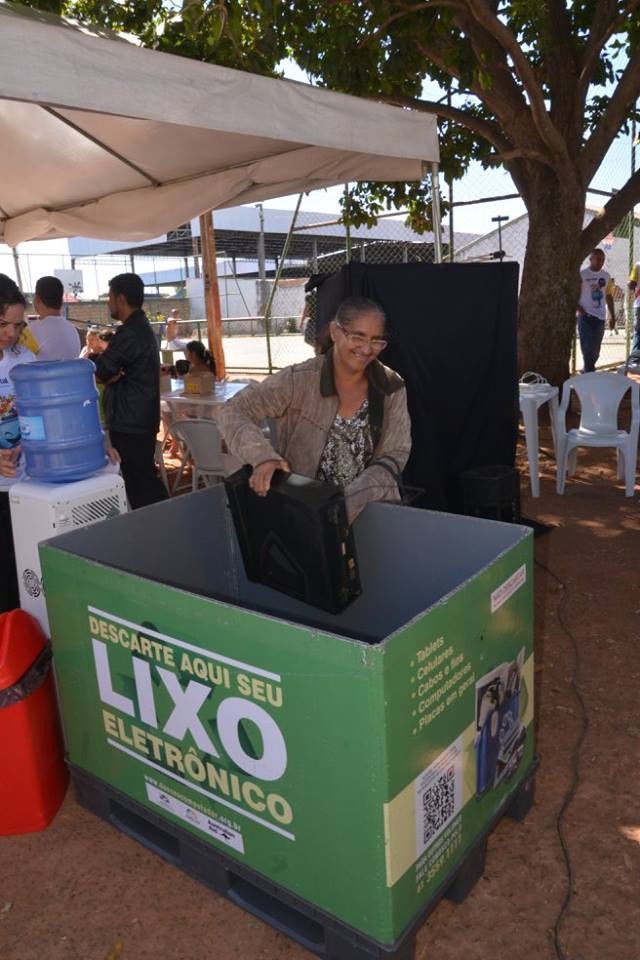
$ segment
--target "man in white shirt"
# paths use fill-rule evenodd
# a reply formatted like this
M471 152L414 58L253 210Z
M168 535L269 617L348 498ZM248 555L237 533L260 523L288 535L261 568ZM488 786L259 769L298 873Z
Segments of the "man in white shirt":
M36 284L34 298L34 307L40 319L31 322L28 326L27 343L31 335L38 345L37 361L58 361L78 358L81 348L79 334L73 324L61 315L63 305L64 289L62 282L56 277L48 276L39 279Z
M608 307L610 329L615 329L615 312L613 300L613 283L609 273L603 269L605 258L604 252L599 248L593 250L589 257L589 266L581 270L581 287L579 305L577 313L578 332L583 360L583 373L593 372L600 353Z

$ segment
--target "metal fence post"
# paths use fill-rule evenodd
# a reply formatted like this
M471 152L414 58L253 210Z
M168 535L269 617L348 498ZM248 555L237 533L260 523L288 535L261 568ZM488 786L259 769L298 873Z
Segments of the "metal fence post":
M441 223L440 198L439 187L439 169L437 163L431 163L431 170L432 213L434 245L435 263L442 263L442 246Z
M635 313L634 308L636 291L631 291L627 290L627 314L625 328L625 350L627 358L630 352L632 335L635 319ZM629 243L629 253L628 266L630 275L635 263L635 210L632 204L628 215L629 229L628 233ZM634 116L631 123L631 144L630 167L630 177L635 174L636 121Z
M344 217L345 233L345 255L347 265L351 260L351 239L349 215L350 213L350 201L349 184L345 182L344 189L345 202L344 207L345 213Z

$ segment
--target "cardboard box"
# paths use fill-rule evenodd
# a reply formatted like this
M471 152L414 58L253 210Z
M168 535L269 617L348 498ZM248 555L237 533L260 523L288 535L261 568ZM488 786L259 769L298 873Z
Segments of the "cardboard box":
M184 378L184 395L198 395L211 394L215 388L215 377L213 373L207 372L196 374L186 374Z
M265 877L384 945L394 943L512 798L531 771L534 759L533 726L532 534L526 527L383 504L370 504L354 524L363 594L340 616L322 612L246 579L222 487L214 487L56 538L40 548L68 756L76 766Z

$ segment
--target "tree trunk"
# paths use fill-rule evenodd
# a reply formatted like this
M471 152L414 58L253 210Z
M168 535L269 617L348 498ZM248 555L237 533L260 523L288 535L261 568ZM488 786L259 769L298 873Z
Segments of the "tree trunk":
M561 185L550 170L533 183L528 199L529 229L526 254L523 266L518 313L518 359L520 372L533 371L542 375L555 385L560 385L570 374L570 362L580 285L579 271L582 260L579 245L583 224L586 197L577 184Z

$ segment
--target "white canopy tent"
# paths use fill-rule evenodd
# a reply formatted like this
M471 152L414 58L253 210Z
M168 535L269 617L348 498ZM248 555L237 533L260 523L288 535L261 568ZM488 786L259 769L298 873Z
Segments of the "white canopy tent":
M115 35L0 0L0 208L0 239L12 246L26 240L73 236L136 241L160 235L208 210L242 204L357 180L417 180L423 177L425 162L437 172L438 152L436 118L294 82L262 77L144 49Z

